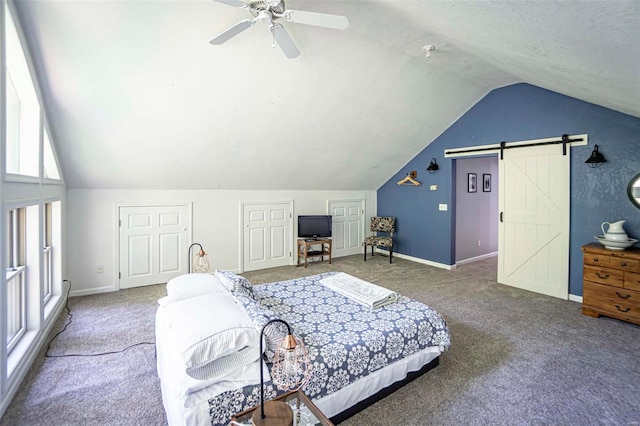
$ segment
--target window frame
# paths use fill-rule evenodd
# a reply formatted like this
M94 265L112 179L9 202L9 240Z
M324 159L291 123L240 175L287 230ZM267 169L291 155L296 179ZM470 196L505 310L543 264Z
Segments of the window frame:
M7 251L5 261L6 265L5 274L5 283L7 303L6 307L5 318L7 325L7 337L6 346L7 354L10 354L20 342L27 331L28 298L27 289L26 236L26 206L7 208L4 210L6 215L6 228L5 232L7 245L6 247ZM17 277L18 282L17 296L14 291L12 295L18 298L20 305L17 314L13 318L17 318L18 326L12 336L9 335L10 331L8 326L11 322L9 319L15 311L10 304L10 294L11 292L10 285L14 283Z
M45 108L42 102L42 96L31 54L25 39L20 22L16 15L13 5L9 2L1 1L5 24L2 30L2 37L6 47L7 29L6 23L10 18L16 30L19 45L25 60L28 73L38 107L37 119L39 128L33 130L38 134L37 147L38 151L37 158L37 175L14 173L7 171L7 147L5 138L1 138L0 152L2 152L0 164L0 179L6 182L25 183L38 183L48 185L58 185L65 186L64 178L57 152L53 135L45 113ZM54 179L45 176L44 154L44 136L46 130L50 146L60 179ZM6 81L9 76L7 65L6 49L2 49L3 65L0 71L0 83L6 93ZM6 95L0 107L0 118L1 128L6 129Z

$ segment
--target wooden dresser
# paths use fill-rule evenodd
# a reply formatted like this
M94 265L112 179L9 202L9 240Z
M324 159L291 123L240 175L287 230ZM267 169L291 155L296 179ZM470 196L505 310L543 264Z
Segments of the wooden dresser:
M583 256L583 295L582 314L597 317L603 315L634 323L640 325L640 249L632 247L622 251L607 250L600 243L590 243L582 246Z

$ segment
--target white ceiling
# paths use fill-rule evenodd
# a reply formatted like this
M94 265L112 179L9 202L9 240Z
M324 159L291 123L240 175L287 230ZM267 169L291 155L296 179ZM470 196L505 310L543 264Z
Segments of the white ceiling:
M43 88L44 103L67 185L72 188L239 189L376 189L492 89L519 82L525 82L640 117L640 1L375 1L371 0L287 1L287 8L346 15L351 26L343 31L289 23L283 24L302 53L297 59L287 59L273 43L267 27L261 22L221 46L211 46L207 40L250 15L245 11L213 1L110 1L24 0L15 3ZM430 43L437 47L428 61L421 47Z

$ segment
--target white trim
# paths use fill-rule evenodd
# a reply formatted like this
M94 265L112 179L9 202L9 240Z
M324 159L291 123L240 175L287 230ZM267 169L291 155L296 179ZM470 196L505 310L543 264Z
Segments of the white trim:
M41 183L41 179L39 176L27 175L23 175L11 173L5 173L5 179L3 179L7 182L22 183L28 183L37 184Z
M569 294L569 299L567 300L580 303L583 303L583 298L582 296L572 295L574 294Z
M498 252L496 251L494 252L493 252L474 257L457 261L456 261L455 265L461 265L471 263L489 258L498 256Z
M496 154L500 152L500 144L492 144L488 145L469 146L444 150L444 158L450 158L466 157L491 154ZM548 142L558 140L561 136L548 138L510 142L506 142L511 146L516 146ZM569 135L569 138L581 138L584 140L577 142L570 142L568 146L579 146L588 145L588 134L581 134L579 135ZM472 149L487 149L484 151L460 152L461 151L471 150Z
M456 265L449 265L441 263L419 258L399 253L394 252L393 255L394 259L396 257L431 266L447 270L452 270L456 269ZM376 248L376 252L383 254L389 254L388 250L384 250L382 249Z
M75 290L70 292L69 296L74 297L90 295L111 292L117 291L120 289L115 285L113 286L105 286L101 287L82 290Z

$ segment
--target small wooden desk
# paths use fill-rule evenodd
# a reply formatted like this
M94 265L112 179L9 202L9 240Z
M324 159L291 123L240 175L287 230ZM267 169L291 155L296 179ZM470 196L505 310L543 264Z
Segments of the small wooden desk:
M301 262L303 259L305 268L308 266L308 257L320 257L322 262L324 260L324 256L329 256L329 262L331 265L332 259L332 239L319 239L315 240L299 239L297 241L297 251L298 255L297 262L297 266L302 266ZM312 246L319 245L321 250L312 250Z

